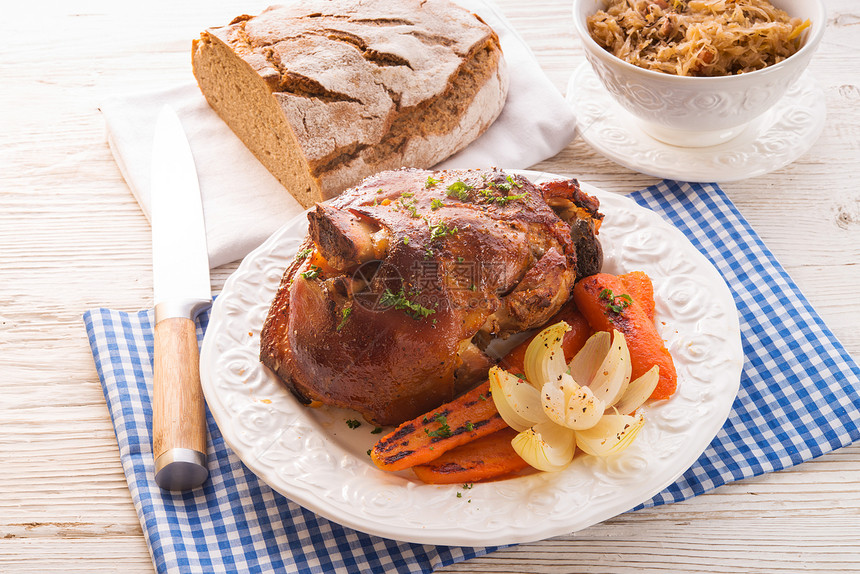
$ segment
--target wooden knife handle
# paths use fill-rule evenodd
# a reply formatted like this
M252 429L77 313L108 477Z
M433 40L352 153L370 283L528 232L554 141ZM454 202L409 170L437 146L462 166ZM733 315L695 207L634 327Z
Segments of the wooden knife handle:
M168 458L172 458L169 453L175 449L187 449L202 454L203 466L205 470L206 442L206 425L204 399L199 376L199 354L195 323L191 319L180 317L170 317L157 322L154 331L153 447L157 475L159 457L168 453ZM173 484L169 489L181 490L199 485ZM164 487L157 477L157 482Z

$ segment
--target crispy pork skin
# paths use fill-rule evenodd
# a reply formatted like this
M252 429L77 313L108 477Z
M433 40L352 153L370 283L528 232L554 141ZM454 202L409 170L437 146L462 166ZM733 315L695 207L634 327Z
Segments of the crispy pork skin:
M446 403L484 377L492 361L482 352L480 343L543 325L569 298L576 279L601 266L602 256L597 236L601 218L596 199L582 193L574 179L535 186L525 178L494 170L433 171L406 169L375 174L325 206L320 204L309 212L309 234L302 249L285 273L262 332L261 358L300 399L355 409L375 425L397 424Z

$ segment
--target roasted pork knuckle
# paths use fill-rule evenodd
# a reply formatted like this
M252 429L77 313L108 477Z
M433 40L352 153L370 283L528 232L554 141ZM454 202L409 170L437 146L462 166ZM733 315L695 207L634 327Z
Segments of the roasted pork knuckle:
M355 409L374 424L392 425L417 416L453 398L484 378L493 361L482 351L489 341L543 325L569 298L576 279L600 271L603 256L597 236L602 218L596 199L583 193L574 179L534 185L524 177L497 170L463 170L435 171L405 169L378 173L327 204L319 204L309 211L308 237L284 275L262 331L261 358L304 403L316 402Z

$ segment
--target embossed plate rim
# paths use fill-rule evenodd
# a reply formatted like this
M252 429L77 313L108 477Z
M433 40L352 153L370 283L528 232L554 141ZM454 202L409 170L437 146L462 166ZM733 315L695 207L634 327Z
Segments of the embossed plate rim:
M321 516L363 532L413 543L456 545L498 545L534 541L579 530L613 517L646 501L677 479L702 453L725 422L739 387L743 357L737 311L730 291L713 265L674 227L630 199L583 183L582 189L599 197L606 219L600 232L606 253L606 271L619 272L632 263L633 252L688 270L683 276L657 273L657 262L636 265L653 276L664 336L677 361L680 388L673 398L645 409L648 422L639 437L625 453L606 462L585 455L559 474L539 473L477 485L465 492L460 485L423 485L408 472L389 473L378 470L363 453L379 435L345 428L345 418L360 418L348 410L302 407L257 359L260 328L284 268L306 232L304 214L290 221L244 260L227 281L213 308L201 355L201 378L206 400L226 442L252 472L281 494ZM717 376L706 381L694 374L705 359L720 362ZM636 232L613 236L612 221L634 225ZM535 182L561 177L532 171L508 170L525 175ZM682 289L685 283L703 307L701 311ZM710 326L710 333L699 332L695 324ZM707 315L722 317L712 326ZM669 253L650 254L655 246ZM697 362L690 359L690 353L704 356ZM700 315L683 318L691 309ZM624 241L631 242L622 253L620 246Z
M749 124L746 130L730 141L718 145L695 148L675 146L661 142L648 135L638 126L636 118L615 101L600 81L589 63L585 60L573 72L567 86L566 99L577 115L577 133L596 151L610 160L631 170L656 177L691 182L730 182L764 175L782 168L797 160L810 149L823 131L826 117L826 105L823 91L807 70L779 101L769 110ZM801 133L796 134L780 128L780 122L790 110L800 110L808 114ZM602 127L610 127L624 134L628 139L623 142L614 142L600 131ZM583 106L598 104L597 94L601 105L605 106L605 113L592 121L592 115L584 112ZM767 136L783 136L781 151L777 154L767 142ZM581 87L584 82L591 83L594 87Z

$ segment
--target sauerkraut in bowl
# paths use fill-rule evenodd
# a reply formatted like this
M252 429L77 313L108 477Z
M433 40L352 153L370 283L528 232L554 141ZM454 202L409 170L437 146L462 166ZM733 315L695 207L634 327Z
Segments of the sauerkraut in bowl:
M769 0L611 0L606 8L587 17L588 32L599 45L619 58L642 68L682 76L721 76L752 72L780 62L800 50L804 39L803 34L811 25L810 19L789 16L785 11L775 7Z
M604 86L621 105L638 119L643 130L660 141L681 146L710 146L727 141L743 132L750 122L772 107L805 70L824 33L826 15L822 0L641 0L573 0L574 25L588 59Z

